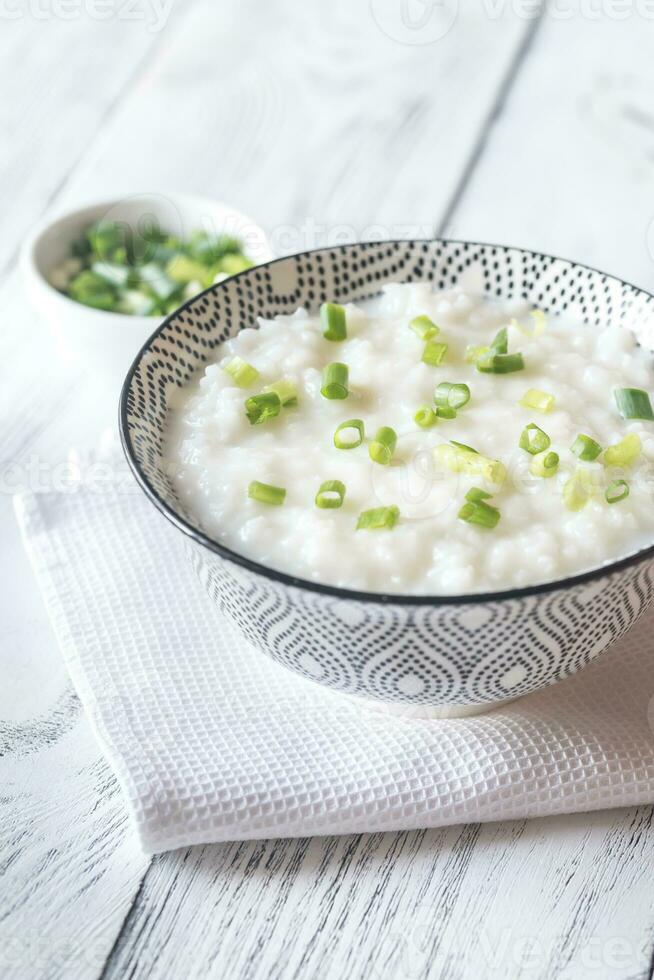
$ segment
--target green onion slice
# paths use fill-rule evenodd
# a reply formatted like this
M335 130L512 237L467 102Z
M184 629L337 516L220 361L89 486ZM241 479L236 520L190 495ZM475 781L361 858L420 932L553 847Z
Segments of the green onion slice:
M640 389L632 388L622 388L613 390L618 409L623 418L628 419L654 420L654 414L648 393Z
M555 396L542 390L534 389L529 389L518 403L523 407L545 413L551 412L555 404Z
M604 453L603 462L605 466L609 466L626 467L631 465L639 456L642 450L642 445L640 437L635 433L630 433L618 443L608 447Z
M472 476L480 477L491 483L498 484L503 483L506 477L506 468L502 462L482 455L467 448L463 449L458 446L442 443L434 448L433 454L435 462L454 473L466 473Z
M595 485L593 479L593 475L586 470L582 469L577 469L563 486L562 494L564 503L567 508L572 511L580 511L588 502L595 490Z
M389 427L384 426L379 428L369 446L369 455L372 460L382 465L389 465L396 447L397 440L397 436L394 430Z
M500 511L496 508L488 504L483 500L468 500L462 506L457 515L459 519L467 523L473 524L490 529L494 528L500 520Z
M436 413L437 417L447 420L452 420L457 417L457 413L455 409L446 407L436 407Z
M266 484L258 481L253 481L249 484L248 491L248 497L265 504L278 506L284 504L287 489Z
M364 438L364 424L362 420L358 419L350 419L340 424L337 428L334 434L334 446L338 449L352 449L360 446Z
M490 352L490 353L476 362L477 370L484 373L502 374L511 373L524 369L524 361L521 353L509 354L499 354Z
M278 394L283 407L290 407L298 405L297 388L295 383L287 379L282 379L267 386L262 390L265 392L273 392Z
M531 474L537 477L546 478L553 477L558 468L559 462L559 454L553 452L544 452L533 457L529 467Z
M428 340L425 344L421 360L425 363L431 366L436 366L440 365L448 349L448 345L445 343Z
M327 340L334 341L341 341L347 338L346 316L344 307L338 304L332 303L323 303L320 308L320 316L323 329L323 335Z
M429 405L421 405L414 414L414 420L419 427L424 428L428 428L434 425L438 420L438 416Z
M259 373L257 369L239 357L234 355L227 363L223 364L223 370L230 375L237 386L244 388L249 387L259 378Z
M340 480L329 480L322 483L316 495L315 500L316 506L322 509L336 509L342 506L346 490L345 486Z
M548 449L551 443L549 436L534 423L530 423L522 431L519 442L519 447L532 455L536 455Z
M364 511L359 515L356 527L357 530L362 529L374 530L381 529L392 529L396 524L400 515L399 508L394 505L389 506L384 506Z
M245 407L246 413L251 425L261 424L271 418L275 417L280 414L282 401L276 392L266 392L252 396L245 401Z
M605 496L607 503L612 504L622 501L629 496L629 487L626 481L622 480L617 480L610 483L606 489Z
M473 502L479 502L491 498L492 495L488 492L482 489L476 487L472 487L467 492L465 496L466 500Z
M471 395L468 385L460 383L441 382L436 388L434 394L434 402L438 408L448 408L456 411L466 405L470 399Z
M490 349L494 354L505 355L508 353L508 332L506 327L504 327L499 330L491 344Z
M592 462L599 456L602 451L602 447L591 437L584 434L579 434L574 441L571 448L573 454L583 461Z
M348 397L348 389L349 371L347 365L338 362L334 362L327 365L323 371L321 393L324 397L331 400L338 399L344 399Z
M414 331L421 340L426 341L430 340L440 332L439 328L427 315L420 315L411 320L409 324L410 328Z
M478 454L478 451L472 447L466 444L459 442L455 440L450 440L450 444L463 450L469 452L473 453Z
M470 363L475 363L480 359L484 357L490 353L490 346L483 346L467 345L464 357L465 362Z

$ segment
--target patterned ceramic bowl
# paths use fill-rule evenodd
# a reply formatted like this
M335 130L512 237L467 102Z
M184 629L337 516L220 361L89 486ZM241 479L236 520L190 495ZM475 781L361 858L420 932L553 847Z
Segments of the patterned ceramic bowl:
M463 281L492 296L520 296L553 313L571 311L593 326L610 320L634 331L640 343L654 348L654 297L615 278L568 261L513 248L452 241L397 241L328 248L275 260L212 287L169 317L144 346L127 376L121 398L121 433L126 456L148 499L184 534L197 572L217 604L253 645L296 673L337 690L384 704L451 714L469 713L526 694L569 675L593 660L632 625L653 598L654 546L590 572L547 584L496 593L438 597L369 594L320 585L267 568L212 541L184 510L168 479L162 461L163 438L170 395L215 356L215 348L245 326L256 327L256 318L292 312L300 305L315 310L323 300L353 301L371 297L387 282L424 280L444 289Z

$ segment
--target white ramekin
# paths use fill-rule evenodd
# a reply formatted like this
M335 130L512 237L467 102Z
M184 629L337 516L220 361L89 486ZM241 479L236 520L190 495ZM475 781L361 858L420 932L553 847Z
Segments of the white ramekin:
M63 358L96 373L99 380L109 383L117 398L122 379L141 346L164 318L159 316L138 316L107 312L82 305L62 294L50 284L49 277L53 270L70 255L71 244L92 224L102 218L126 223L137 232L143 219L155 219L163 230L183 238L198 229L216 233L229 233L241 239L245 253L255 263L270 261L272 254L265 233L253 220L229 206L201 196L164 192L160 193L136 193L117 199L93 204L61 214L47 216L31 234L22 247L20 262L23 279L32 305L43 316L56 338L59 352Z

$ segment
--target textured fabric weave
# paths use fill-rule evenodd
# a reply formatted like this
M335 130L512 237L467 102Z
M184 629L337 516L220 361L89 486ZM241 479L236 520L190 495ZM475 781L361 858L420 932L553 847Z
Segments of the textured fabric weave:
M241 839L402 829L560 813L654 802L654 614L649 614L607 655L575 677L485 716L445 721L405 719L370 709L292 675L246 645L223 620L199 584L185 558L178 533L137 493L76 493L17 497L16 509L30 557L67 666L102 747L123 788L136 831L145 851L155 852L195 843Z

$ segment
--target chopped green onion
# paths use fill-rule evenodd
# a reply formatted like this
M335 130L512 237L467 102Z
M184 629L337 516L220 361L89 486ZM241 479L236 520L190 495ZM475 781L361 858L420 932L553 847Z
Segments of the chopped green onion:
M157 312L157 305L154 299L137 290L126 289L120 296L116 305L116 311L122 313L129 315L136 315L149 316Z
M334 434L334 446L339 449L352 449L360 446L364 438L364 424L362 420L356 419L351 419L340 424L337 428Z
M254 263L242 255L227 254L218 263L216 267L216 274L212 281L223 281L215 279L219 275L226 277L235 275L252 267Z
M603 462L605 466L609 466L626 467L631 465L639 456L642 450L642 445L640 437L635 433L630 433L618 443L608 447L604 453Z
M265 392L275 392L279 397L283 407L292 407L298 405L297 388L295 383L287 379L282 379L267 386L262 390Z
M232 274L254 264L242 254L240 241L225 235L212 236L205 232L193 232L186 241L166 233L148 215L141 215L137 223L139 228L133 232L122 222L101 220L86 228L82 237L72 242L69 256L50 274L54 286L78 302L97 308L128 315L149 316L163 316L175 310L183 300L191 298L215 281L217 273Z
M562 492L564 505L571 511L580 511L587 504L595 489L591 475L586 471L582 469L577 469L564 485Z
M389 427L384 426L379 428L369 446L369 455L372 460L382 465L389 465L396 447L397 440L397 436L394 430Z
M257 369L236 355L230 359L227 363L223 364L223 370L231 376L237 386L244 388L251 386L259 377L259 373Z
M89 269L81 272L73 278L68 287L68 296L80 303L92 307L109 311L115 308L116 302L116 291Z
M534 423L530 423L522 431L519 442L519 447L532 455L536 455L548 449L551 443L549 436Z
M539 411L543 413L548 413L552 411L555 403L555 399L554 395L538 389L529 389L522 398L519 403L522 407Z
M466 405L471 396L469 386L463 383L457 383L441 382L436 388L434 394L434 402L438 408L448 408L456 411Z
M438 416L429 405L423 405L418 408L414 415L414 420L419 427L424 428L428 428L434 425L438 420Z
M622 501L629 495L629 487L626 481L622 480L617 480L610 483L606 489L605 496L607 503L612 504Z
M476 363L479 359L484 357L490 353L490 346L483 346L467 345L464 357L465 362L470 363Z
M461 508L458 513L458 518L464 522L474 524L490 529L494 528L500 520L500 511L482 500L468 500Z
M421 340L426 341L430 340L440 332L439 328L427 315L420 315L411 320L409 326L417 335Z
M321 393L324 397L331 400L338 399L344 399L348 397L348 389L349 371L347 365L338 362L334 362L327 365L323 371Z
M180 284L185 285L194 281L199 281L208 285L210 284L206 281L208 277L207 267L200 262L181 254L178 254L169 260L165 268L166 276L174 282Z
M323 303L320 308L320 314L324 338L331 341L343 341L347 336L346 316L344 307L338 304L332 303Z
M431 366L437 366L441 364L444 356L448 349L448 345L445 343L428 340L425 344L421 360L425 363Z
M504 327L499 330L491 344L490 349L494 354L505 355L508 353L508 332L506 327Z
M130 281L131 277L129 267L109 262L99 261L92 263L91 269L97 276L108 284L117 288L126 287Z
M383 506L365 511L360 514L357 522L356 529L366 529L370 530L383 529L392 529L398 521L400 515L399 508L394 505L389 506Z
M433 449L434 461L454 473L465 472L472 476L479 476L494 484L500 484L506 479L506 468L502 462L482 455L476 452L443 443Z
M316 495L315 501L316 506L322 509L336 509L342 506L346 491L345 486L340 480L329 480L322 483Z
M648 393L640 389L632 388L621 388L613 390L618 409L623 418L628 419L654 420L654 414Z
M457 414L456 410L451 408L445 407L436 407L436 413L437 417L448 420L452 420L456 418Z
M283 505L287 489L266 484L258 481L253 481L249 484L247 497L269 505Z
M552 476L556 473L559 463L559 455L555 452L544 452L534 456L530 464L530 472L535 476L543 478L548 478Z
M504 374L511 373L524 369L524 363L522 353L507 354L495 353L490 353L476 362L477 370L484 373Z
M478 451L466 444L459 442L455 440L450 440L450 444L463 450L473 453L478 454Z
M251 425L261 424L271 418L275 417L280 414L281 408L281 401L277 392L268 392L252 396L245 401L245 407L246 413Z
M492 495L488 492L479 488L474 487L469 489L465 496L466 500L473 502L479 502L491 498Z
M599 456L602 451L602 447L592 438L584 434L579 434L574 441L571 447L571 452L581 460L587 462L592 462Z

